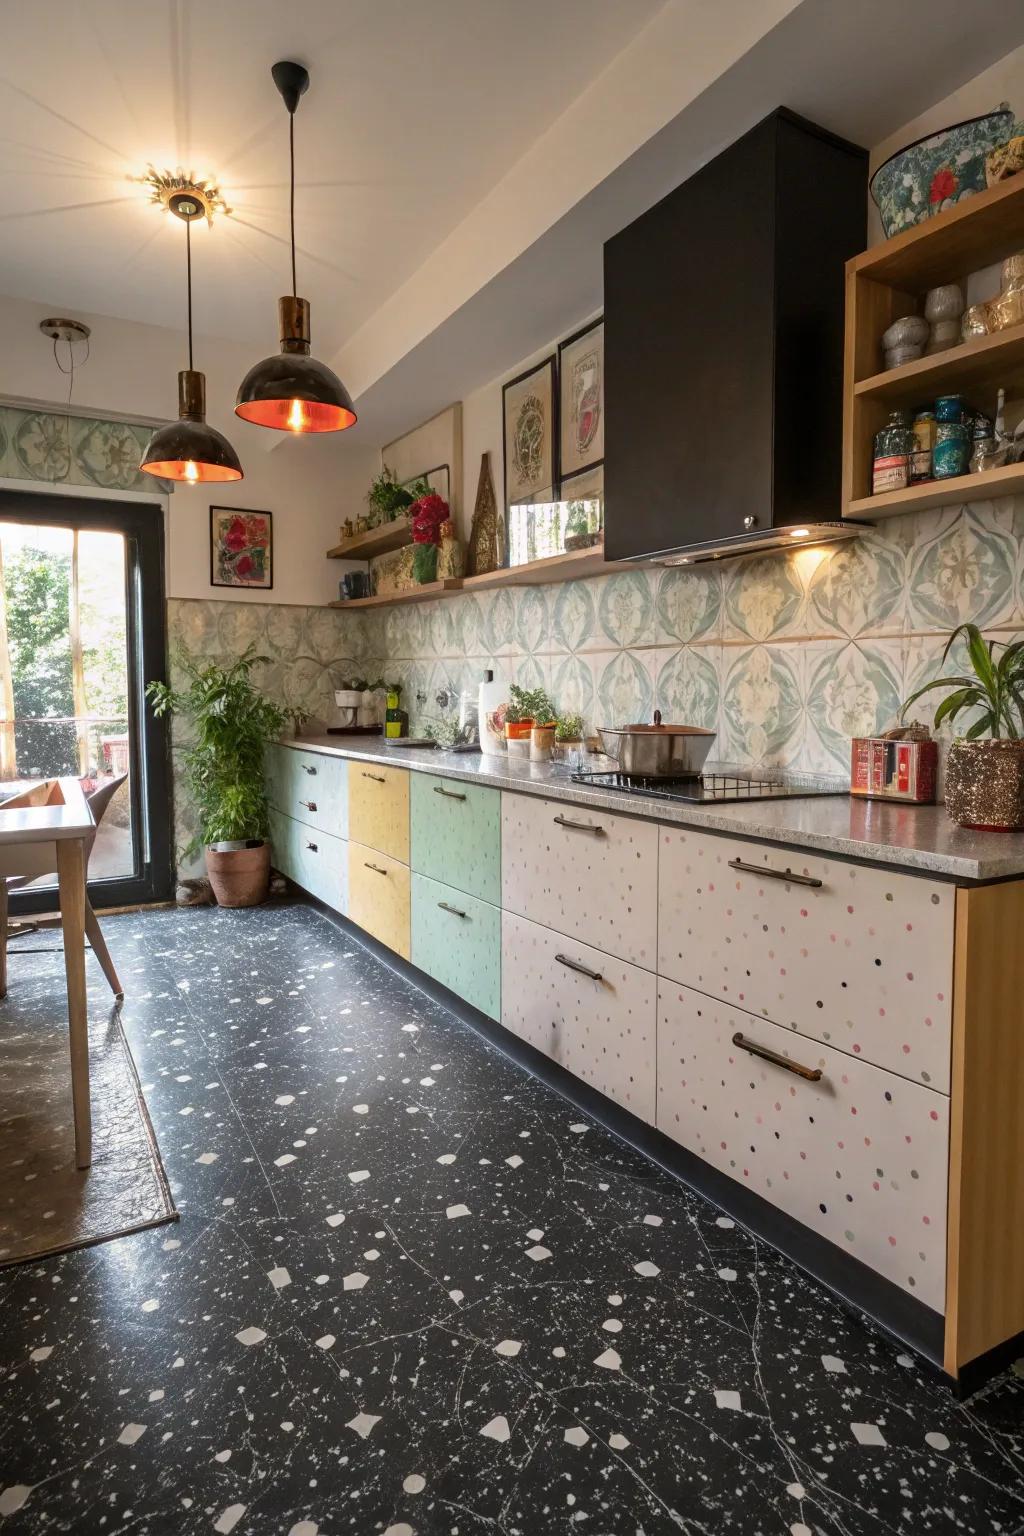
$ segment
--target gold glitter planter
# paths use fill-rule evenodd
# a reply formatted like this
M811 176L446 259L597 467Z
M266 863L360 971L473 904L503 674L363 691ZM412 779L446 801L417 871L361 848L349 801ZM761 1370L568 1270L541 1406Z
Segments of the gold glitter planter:
M1000 740L985 740L976 742L956 741L951 745L947 759L945 793L946 808L951 820L970 829L1001 831L1024 831L1024 741Z

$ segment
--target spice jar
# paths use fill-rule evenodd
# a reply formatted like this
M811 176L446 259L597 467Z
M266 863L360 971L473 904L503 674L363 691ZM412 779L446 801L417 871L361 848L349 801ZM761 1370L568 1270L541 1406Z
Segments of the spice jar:
M950 478L965 474L968 468L971 446L971 428L965 422L940 421L937 426L936 442L933 457L933 473L935 479Z
M911 452L910 477L911 484L929 481L934 477L932 464L937 428L934 412L925 410L917 413L914 418L913 427L914 444Z
M910 473L910 458L914 443L914 435L910 428L905 412L897 410L892 413L888 421L875 436L874 443L872 485L873 494L885 493L905 489L909 483Z

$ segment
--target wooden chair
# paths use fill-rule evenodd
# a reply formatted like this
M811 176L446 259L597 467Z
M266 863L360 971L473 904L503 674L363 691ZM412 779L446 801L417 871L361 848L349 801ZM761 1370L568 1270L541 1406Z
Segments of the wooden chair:
M91 903L86 897L84 917L85 931L92 949L117 1000L123 1000L124 992ZM30 883L38 873L0 877L0 1000L7 994L7 945L10 927L8 919L8 892ZM99 784L86 798L96 824L86 843L86 870L99 825L113 797L127 778L127 773ZM50 784L44 783L0 802L0 808L7 809L44 803Z

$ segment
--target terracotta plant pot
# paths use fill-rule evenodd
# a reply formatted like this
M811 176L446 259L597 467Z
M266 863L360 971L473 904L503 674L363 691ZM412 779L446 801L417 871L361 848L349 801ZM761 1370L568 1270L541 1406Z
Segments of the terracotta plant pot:
M515 722L505 721L505 731L507 740L530 740L534 724L533 719Z
M947 812L953 821L966 828L997 831L1024 831L1024 741L1001 740L955 741L950 748L946 765L945 796Z
M230 908L249 907L262 903L268 896L270 869L270 843L253 841L245 843L208 845L205 851L207 871L218 905Z

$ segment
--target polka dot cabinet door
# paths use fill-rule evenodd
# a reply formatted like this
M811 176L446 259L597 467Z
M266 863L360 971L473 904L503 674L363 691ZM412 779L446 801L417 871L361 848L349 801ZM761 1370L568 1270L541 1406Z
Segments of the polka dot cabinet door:
M821 1045L702 994L664 981L659 983L657 1126L676 1141L938 1311L944 1312L949 1105L946 1096ZM747 1050L734 1039L738 1034L750 1047L766 1049L821 1076L813 1081Z
M659 973L945 1093L949 1091L955 889L952 885L773 846L662 826L659 856Z
M645 971L506 911L502 914L501 1019L503 1026L649 1124L655 1123L656 977Z
M507 792L502 795L502 907L652 971L656 970L658 829L655 823L590 809L576 804Z

